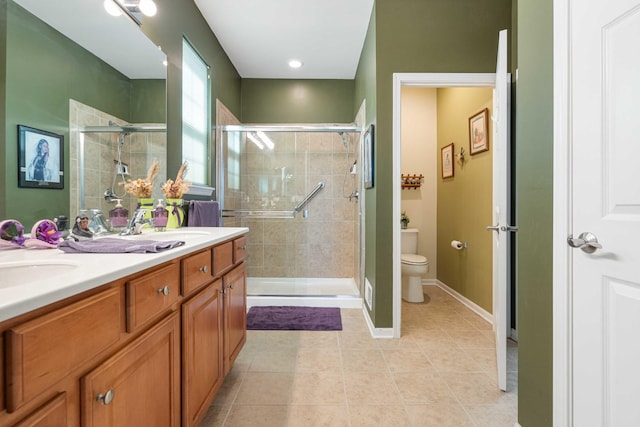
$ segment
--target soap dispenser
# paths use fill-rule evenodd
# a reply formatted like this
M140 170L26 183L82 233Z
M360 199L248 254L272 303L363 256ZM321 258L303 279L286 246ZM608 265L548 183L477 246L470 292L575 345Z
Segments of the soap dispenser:
M153 223L155 231L164 231L167 224L169 213L167 209L163 205L163 199L158 199L158 203L155 209L153 210L152 215Z
M121 205L121 199L116 199L116 205L114 209L110 210L109 215L111 226L116 229L120 229L127 226L128 222L128 210Z

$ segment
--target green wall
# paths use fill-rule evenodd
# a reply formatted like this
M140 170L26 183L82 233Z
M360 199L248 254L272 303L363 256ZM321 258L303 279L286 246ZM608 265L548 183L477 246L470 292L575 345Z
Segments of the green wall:
M243 79L241 86L241 105L242 111L240 119L243 123L349 123L353 122L355 116L353 112L354 80L302 80L280 79Z
M393 72L495 72L498 35L499 30L511 28L511 0L458 0L453 7L451 0L376 0L376 149L376 187L366 194L375 193L375 207L371 208L367 202L367 218L374 212L375 233L371 234L367 223L366 252L374 251L375 273L374 281L375 311L371 318L377 328L392 328L392 305L393 289L391 245L375 245L376 240L387 242L392 241L392 207L389 202L392 197L393 186L398 180L391 175L392 163L392 85ZM367 276L369 277L369 256L367 255Z
M376 88L376 7L374 3L364 43L356 73L355 86L354 117L358 110L365 100L365 126L376 125L376 107L377 103ZM376 193L374 189L366 189L364 193L364 222L365 246L360 250L364 250L365 278L370 281L373 287L376 277L376 264L375 260L376 248ZM374 304L371 310L365 305L372 319L375 319L376 307L376 294L373 295ZM374 165L377 160L374 145Z
M492 248L492 234L486 231L486 226L492 222L492 182L493 174L491 150L471 155L469 145L468 119L483 109L489 108L489 118L493 112L492 105L492 88L443 88L437 90L437 145L439 154L441 148L453 142L455 153L460 153L460 149L464 148L466 156L462 165L457 159L454 163L454 177L442 179L441 174L441 156L438 155L437 209L437 279L442 282L490 313L493 311L492 268L493 259ZM468 243L468 247L458 252L449 245L453 239ZM489 145L491 149L492 123L489 119Z
M6 50L7 26L7 0L0 0L0 151L6 159L5 144L6 146L6 126L5 122L6 112ZM0 219L6 219L6 188L7 184L6 161L0 161Z
M518 282L519 386L518 400L519 404L518 415L520 424L527 427L552 425L552 338L553 334L552 299L552 260L553 128L553 27L552 0L521 0L518 5L518 64L519 76L517 84L516 157L517 170L516 174L517 214L516 223L519 227L517 277Z

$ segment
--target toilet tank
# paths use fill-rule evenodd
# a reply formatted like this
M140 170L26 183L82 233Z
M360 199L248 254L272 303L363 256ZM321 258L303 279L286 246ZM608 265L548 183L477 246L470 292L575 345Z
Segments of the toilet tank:
M412 228L407 229L401 229L401 253L408 254L417 254L418 233L418 229Z

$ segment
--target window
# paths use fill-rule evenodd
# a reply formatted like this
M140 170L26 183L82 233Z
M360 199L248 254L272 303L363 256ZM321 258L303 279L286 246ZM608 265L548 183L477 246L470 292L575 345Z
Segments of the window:
M209 67L198 54L186 39L183 39L183 63L182 86L182 159L188 163L188 180L196 184L209 185L209 165L210 161L209 138L210 82Z

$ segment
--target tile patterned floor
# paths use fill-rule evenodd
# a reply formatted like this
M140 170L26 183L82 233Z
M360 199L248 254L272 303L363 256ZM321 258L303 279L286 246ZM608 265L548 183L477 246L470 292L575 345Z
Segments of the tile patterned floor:
M425 304L402 303L402 338L395 340L375 340L370 337L361 309L342 309L343 330L335 332L291 331L249 331L246 344L200 427L227 426L352 426L468 426L513 427L517 417L517 347L513 342L508 345L508 392L501 392L496 385L494 337L490 325L436 286L425 286Z

